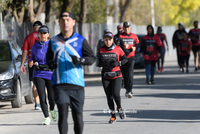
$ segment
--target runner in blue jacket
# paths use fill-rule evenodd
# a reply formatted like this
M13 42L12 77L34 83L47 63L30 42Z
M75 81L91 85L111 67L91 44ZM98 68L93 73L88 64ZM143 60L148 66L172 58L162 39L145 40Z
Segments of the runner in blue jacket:
M84 91L85 84L84 79L84 75L82 65L90 65L94 63L96 59L95 55L87 41L84 37L73 31L73 27L75 24L75 22L73 14L69 12L61 12L59 20L59 24L61 29L61 33L56 36L52 37L50 41L49 40L49 45L46 58L50 68L53 69L52 82L55 98L56 103L58 107L59 118L58 125L59 130L60 134L66 134L68 130L68 125L67 121L68 115L68 108L71 107L74 124L74 128L75 134L82 134L83 130L83 117Z

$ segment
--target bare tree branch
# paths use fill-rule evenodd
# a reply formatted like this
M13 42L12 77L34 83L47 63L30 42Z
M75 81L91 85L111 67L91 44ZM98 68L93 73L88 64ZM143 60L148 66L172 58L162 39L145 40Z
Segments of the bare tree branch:
M75 0L71 0L71 1L68 6L69 8L68 12L69 11L70 13L72 9L74 4Z
M35 18L39 18L38 17L42 11L42 7L43 8L45 4L48 0L40 0L39 7L35 16Z
M131 0L126 0L125 4L122 6L121 6L120 10L121 14L120 18L120 22L124 22L125 21L125 17L129 4L130 6ZM120 6L122 3L121 4L122 0L120 0L120 1Z

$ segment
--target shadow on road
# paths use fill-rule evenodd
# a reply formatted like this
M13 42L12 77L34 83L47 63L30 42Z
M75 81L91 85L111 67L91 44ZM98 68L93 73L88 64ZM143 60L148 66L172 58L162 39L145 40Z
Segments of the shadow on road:
M126 120L127 119L121 120L117 116L118 120L118 121L125 122L183 122L187 123L190 122L199 123L200 121L200 111L189 111L171 110L137 110L137 113L126 113L126 117L130 119ZM109 116L110 118L110 114L109 113L105 113L101 112L103 113L94 113L90 115L93 116ZM131 119L130 118L134 118L134 120L129 120ZM142 119L140 120L135 120L136 119Z

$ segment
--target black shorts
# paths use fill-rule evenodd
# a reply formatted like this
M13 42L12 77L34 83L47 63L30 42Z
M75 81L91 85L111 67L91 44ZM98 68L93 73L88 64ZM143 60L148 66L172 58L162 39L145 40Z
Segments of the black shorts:
M31 67L28 68L29 72L29 81L33 81L33 69L34 71L33 67L29 68Z
M65 103L69 104L71 109L75 110L76 112L81 113L83 112L84 98L85 94L84 96L84 87L76 87L78 86L72 87L70 85L70 87L66 85L54 85L53 88L54 94L54 98L57 105L61 105Z
M195 53L196 54L199 50L200 52L200 45L198 46L192 46L192 50L194 54Z
M180 55L180 64L185 64L186 62L186 65L189 65L189 61L190 55L188 55L184 56Z

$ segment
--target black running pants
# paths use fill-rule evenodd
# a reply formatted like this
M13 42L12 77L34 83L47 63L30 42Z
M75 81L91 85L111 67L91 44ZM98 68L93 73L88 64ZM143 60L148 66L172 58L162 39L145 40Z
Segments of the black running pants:
M107 79L103 77L102 78L102 82L105 93L107 98L107 102L110 110L113 110L111 111L115 110L114 102L114 100L117 106L117 109L120 109L121 107L121 102L120 91L122 82L122 78L121 77L114 79Z
M34 77L33 79L34 83L36 86L40 101L41 108L43 113L46 119L46 117L49 117L48 108L47 102L46 99L46 95L45 86L46 86L48 97L50 108L50 110L53 110L55 105L54 96L53 89L52 91L51 84L51 80L49 80L42 78L38 77Z

